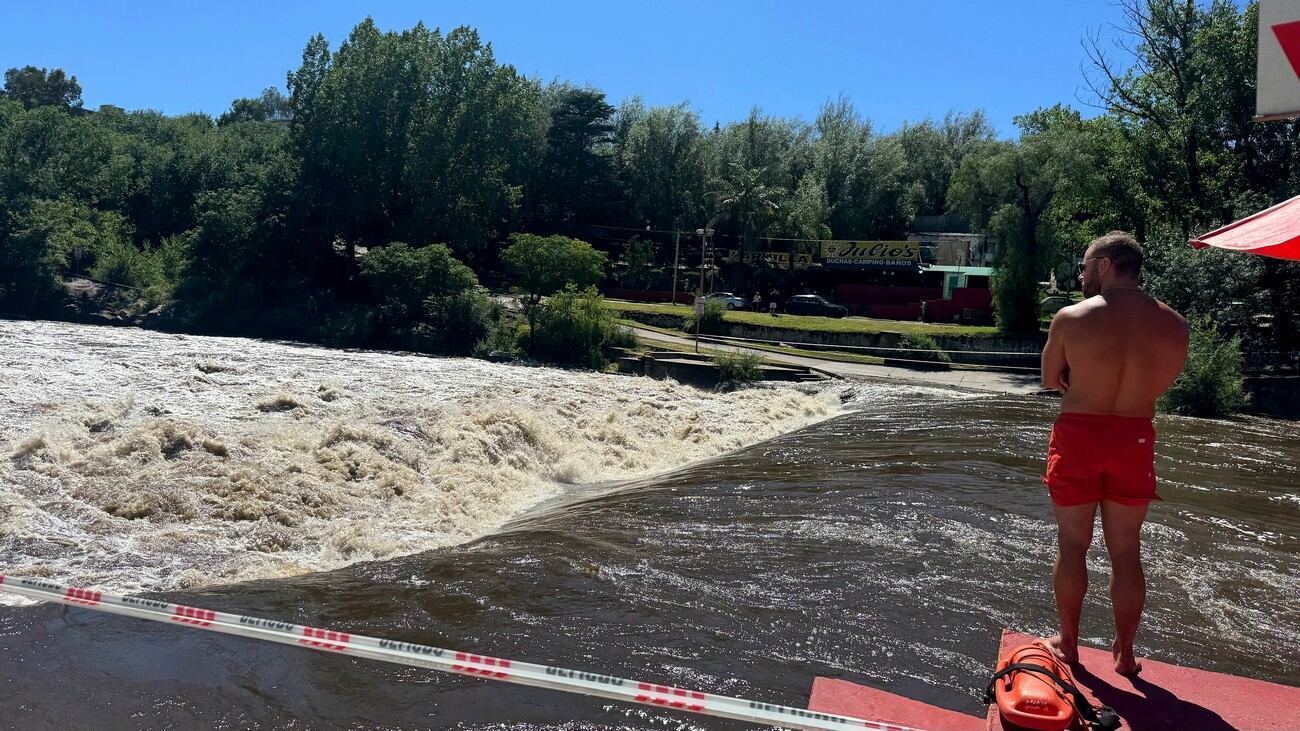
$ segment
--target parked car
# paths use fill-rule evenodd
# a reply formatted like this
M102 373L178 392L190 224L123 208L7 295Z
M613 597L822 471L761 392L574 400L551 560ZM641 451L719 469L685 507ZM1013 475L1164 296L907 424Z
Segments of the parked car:
M745 299L730 292L715 292L706 296L706 299L719 300L724 302L726 309L730 310L739 309L743 309L747 306Z
M807 315L818 315L839 318L845 317L848 313L847 308L830 302L818 295L796 295L787 300L785 310L788 314Z
M1046 315L1053 315L1060 310L1075 303L1071 297L1067 296L1056 295L1046 297L1040 304L1041 312Z

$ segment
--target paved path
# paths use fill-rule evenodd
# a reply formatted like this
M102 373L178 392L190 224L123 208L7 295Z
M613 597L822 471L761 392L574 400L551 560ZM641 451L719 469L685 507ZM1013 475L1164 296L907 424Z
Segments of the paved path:
M890 366L845 362L793 355L702 340L701 347L713 350L754 353L773 362L804 366L841 377L921 383L996 392L1020 394L1034 394L1043 390L1038 374L1034 373L1023 375L992 371L955 370L937 371L916 370ZM676 336L639 328L633 328L639 338L648 341L657 341L689 346L694 346L694 338Z

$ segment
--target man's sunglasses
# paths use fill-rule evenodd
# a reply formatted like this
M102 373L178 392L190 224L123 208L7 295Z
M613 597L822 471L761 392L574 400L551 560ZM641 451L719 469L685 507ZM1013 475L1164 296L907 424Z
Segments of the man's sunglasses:
M1111 257L1103 256L1099 256L1091 258L1086 258L1079 263L1078 267L1078 271L1081 275L1085 271L1086 267L1089 262L1094 261L1101 259L1108 259Z

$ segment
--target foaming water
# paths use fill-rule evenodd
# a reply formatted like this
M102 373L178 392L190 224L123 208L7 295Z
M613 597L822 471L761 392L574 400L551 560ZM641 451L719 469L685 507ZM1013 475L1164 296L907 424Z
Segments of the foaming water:
M524 510L575 485L643 477L737 449L839 413L840 399L833 388L757 388L722 394L655 380L544 368L511 367L473 360L331 350L252 340L169 335L137 330L0 322L3 400L0 404L0 532L7 571L121 590L166 590L254 578L283 577L459 544L489 533Z

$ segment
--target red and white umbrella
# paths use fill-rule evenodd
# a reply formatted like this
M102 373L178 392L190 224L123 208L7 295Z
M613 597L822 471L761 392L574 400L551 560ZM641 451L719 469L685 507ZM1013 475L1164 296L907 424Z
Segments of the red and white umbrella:
M1208 246L1290 260L1300 260L1300 195L1272 207L1193 239L1189 243L1195 248L1200 249Z

